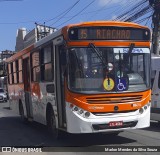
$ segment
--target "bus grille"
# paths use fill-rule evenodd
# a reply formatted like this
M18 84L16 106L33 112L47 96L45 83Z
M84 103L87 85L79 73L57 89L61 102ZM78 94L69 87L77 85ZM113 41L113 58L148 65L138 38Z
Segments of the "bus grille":
M142 97L142 95L137 95L135 96L118 96L102 97L90 97L86 98L87 103L92 104L108 104L121 103L136 102L141 101Z
M135 109L133 110L120 111L116 111L106 112L108 113L104 112L92 112L93 115L98 116L107 116L112 115L116 113L120 114L118 113L122 114L121 113L125 114L123 113L129 113L134 112L138 109Z

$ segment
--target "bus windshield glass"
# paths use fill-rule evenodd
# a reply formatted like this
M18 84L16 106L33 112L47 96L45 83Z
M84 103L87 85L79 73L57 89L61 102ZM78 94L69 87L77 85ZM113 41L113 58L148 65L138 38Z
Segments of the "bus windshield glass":
M150 52L149 48L139 48L137 47L133 48L131 52L129 52L129 48L119 48L99 47L95 47L89 46L87 47L77 47L69 49L69 69L68 86L71 91L90 94L91 93L99 94L100 93L112 93L125 91L126 92L133 92L142 91L146 90L150 88L150 74L149 70L150 62Z

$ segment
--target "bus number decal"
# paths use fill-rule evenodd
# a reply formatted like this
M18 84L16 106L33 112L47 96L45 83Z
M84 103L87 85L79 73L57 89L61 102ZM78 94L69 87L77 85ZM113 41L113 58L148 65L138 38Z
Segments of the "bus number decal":
M82 29L80 32L80 39L86 39L87 37L87 29Z

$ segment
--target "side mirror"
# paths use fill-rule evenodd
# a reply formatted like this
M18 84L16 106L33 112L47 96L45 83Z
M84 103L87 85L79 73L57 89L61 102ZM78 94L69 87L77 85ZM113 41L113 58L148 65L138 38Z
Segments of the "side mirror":
M46 87L47 94L48 93L54 93L54 88L55 90L54 85L55 84L48 84Z

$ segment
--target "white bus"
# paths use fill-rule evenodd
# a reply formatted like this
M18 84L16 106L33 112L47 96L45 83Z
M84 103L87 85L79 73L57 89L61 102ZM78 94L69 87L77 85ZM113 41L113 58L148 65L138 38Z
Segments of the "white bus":
M152 91L151 98L152 105L151 108L151 120L153 120L160 121L160 56L152 55L151 60L151 69L152 67L151 76Z

